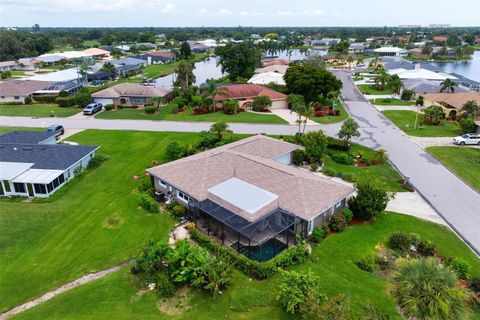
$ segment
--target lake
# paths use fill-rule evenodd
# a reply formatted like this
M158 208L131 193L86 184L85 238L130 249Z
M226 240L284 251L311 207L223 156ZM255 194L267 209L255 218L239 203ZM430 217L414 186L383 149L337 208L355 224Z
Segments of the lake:
M475 51L473 56L471 60L465 61L440 62L432 62L431 64L439 68L448 73L456 73L468 78L472 80L479 81L480 83L480 51Z

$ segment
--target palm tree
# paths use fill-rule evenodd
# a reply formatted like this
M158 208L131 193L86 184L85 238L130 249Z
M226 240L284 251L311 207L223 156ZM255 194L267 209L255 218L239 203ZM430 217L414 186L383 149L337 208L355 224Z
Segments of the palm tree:
M208 98L212 99L213 105L213 112L215 112L216 104L216 99L217 94L220 95L226 96L228 92L228 88L226 87L218 87L216 82L212 79L208 80L207 81L207 85L200 88L200 93L204 98L204 100L207 100Z
M351 64L356 60L352 57L354 56L348 55L347 60L349 68L350 70L351 66Z
M377 77L375 78L376 84L377 89L381 91L385 90L385 87L390 80L391 78L389 74L383 69L382 69Z
M480 115L480 106L478 106L477 102L473 100L469 100L471 101L468 101L463 105L461 110L465 113L466 116L471 116L475 118Z
M379 149L377 152L377 159L380 164L383 164L387 162L388 160L388 154L386 150L384 149Z
M295 94L291 94L287 96L287 101L291 106L291 113L295 112L297 115L297 120L295 121L298 125L299 126L298 131L299 134L301 130L302 118L303 113L304 115L305 109L305 102L303 96Z
M88 82L87 77L88 71L92 70L90 62L84 59L82 59L82 60L78 62L77 60L76 64L77 62L77 67L78 73L82 76L85 83Z
M393 284L392 292L404 316L415 319L448 319L465 320L469 318L469 310L466 306L469 298L469 291L456 285L457 278L454 272L453 272L440 263L436 258L428 258L426 259L417 259L403 262L399 265L399 269L394 275L392 280Z
M175 73L177 74L177 78L175 82L176 87L177 86L181 86L184 90L187 90L190 85L195 82L195 75L193 74L193 70L195 67L193 63L189 61L185 60L180 60L175 67Z
M218 121L213 124L212 125L210 129L210 133L212 133L218 141L221 141L223 138L225 134L229 134L233 132L229 128L229 124L224 121Z
M114 64L113 64L110 62L105 62L100 70L106 72L108 72L111 76L112 78L115 74L116 70Z
M395 94L399 94L403 86L403 84L401 80L398 75L392 75L389 80L388 82L388 86L392 91Z
M441 86L440 92L445 92L443 91L454 93L455 89L458 85L458 84L449 78L448 78L441 82L442 88Z
M305 133L307 123L309 119L311 119L313 112L315 103L312 101L305 105L305 107L302 114L303 118L303 129L302 133Z

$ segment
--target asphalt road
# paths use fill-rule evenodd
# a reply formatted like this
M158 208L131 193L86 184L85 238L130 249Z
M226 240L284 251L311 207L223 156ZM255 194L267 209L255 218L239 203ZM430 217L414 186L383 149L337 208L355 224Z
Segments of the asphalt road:
M356 88L346 72L335 72L344 84L342 94L345 106L352 116L360 125L361 137L353 141L375 149L383 148L387 150L391 162L403 176L408 177L417 190L478 255L480 255L480 194L474 190L422 149L412 140L367 102ZM0 117L0 126L31 127L46 127L52 124L60 124L70 129L134 130L157 131L197 132L209 129L211 123L201 123L162 121L130 120L109 120L82 118L39 118L17 117ZM230 127L234 132L250 134L261 133L282 135L294 134L298 130L296 125L279 125L230 123ZM335 136L342 124L331 124L329 125L307 126L307 131L322 129L329 135Z
M365 99L358 91L351 80L349 74L345 72L335 72L338 78L342 80L344 85L341 93L345 102L345 106L351 115L360 125L362 134L359 140L361 144L375 149L382 148L387 150L391 162L403 176L408 177L417 190L447 222L470 246L480 256L480 193L474 190L430 155L423 150L412 140L371 105Z

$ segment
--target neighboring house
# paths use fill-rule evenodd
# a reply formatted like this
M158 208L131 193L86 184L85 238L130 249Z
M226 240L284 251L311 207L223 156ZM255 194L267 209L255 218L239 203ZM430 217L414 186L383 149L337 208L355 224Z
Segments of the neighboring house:
M89 55L97 59L106 59L110 58L110 51L105 50L98 48L89 48L82 51Z
M366 45L363 43L351 43L348 49L349 54L350 53L363 53L364 49L365 51Z
M456 92L454 93L428 93L424 95L424 108L432 105L441 106L447 116L452 117L456 117L459 113L465 103L472 100L477 102L480 106L480 92Z
M292 154L300 146L261 135L256 135L251 137L146 170L153 177L154 187L157 192L164 194L167 199L173 200L188 208L189 218L200 231L216 236L218 241L256 260L268 260L289 246L294 244L297 235L304 239L312 232L314 227L320 227L326 224L334 212L340 210L345 206L347 198L353 194L355 188L291 166Z
M248 81L248 83L259 84L264 85L272 83L280 85L285 85L285 82L283 78L284 75L280 73L272 72L261 72L263 73L258 73L251 77Z
M39 61L34 58L22 58L18 59L18 65L16 70L27 71L35 71L39 69L36 65L38 62Z
M396 47L383 47L375 49L374 48L374 52L377 54L381 56L404 56L408 55L408 51L404 49Z
M122 83L96 92L91 95L95 102L100 103L103 105L111 105L134 106L144 106L149 98L163 97L170 91L163 88L158 88L131 83Z
M445 36L435 36L431 39L435 42L445 42L449 39Z
M3 61L1 62L0 63L0 71L7 71L16 70L14 69L18 66L17 65L16 61Z
M229 85L220 86L215 97L215 101L221 105L223 100L234 99L239 101L239 107L251 111L253 99L258 96L266 96L270 98L272 102L271 109L288 109L287 96L284 94L258 84L231 84Z
M148 65L152 64L167 63L171 62L173 59L173 55L171 52L165 51L160 51L156 52L151 52L143 54L132 56L131 57L145 61Z
M255 72L255 73L259 74L257 73L273 72L281 74L285 74L289 66L287 65L271 65L265 67L256 69Z
M413 90L416 93L415 98L425 95L427 93L439 93L442 87L441 81L435 81L424 79L407 79L402 81L403 85L403 89ZM466 92L471 91L466 88L461 86L455 87L455 92Z
M84 82L84 78L79 72L77 68L71 68L69 69L61 70L47 73L39 74L26 78L24 79L29 80L45 81L56 82L62 82L73 81Z
M0 136L0 196L48 197L60 188L77 174L79 170L87 168L90 161L95 155L98 146L83 146L54 143L51 134L43 132L14 131Z
M356 65L358 61L358 57L354 55L343 55L339 54L335 55L328 54L323 56L322 57L325 62L336 64L340 64L354 66ZM352 59L352 62L348 62L349 57L353 58Z
M457 80L457 78L447 73L441 72L437 72L422 68L421 66L417 64L414 69L408 70L401 68L397 69L393 69L386 71L391 75L398 75L402 79L422 79L431 80L442 81L448 78L452 80Z
M54 64L62 60L66 60L65 59L63 56L55 55L48 55L46 56L40 56L35 58L37 61L48 64Z
M266 67L274 65L283 65L288 66L292 61L285 59L264 59L262 62L263 66Z
M145 60L140 59L132 57L124 57L126 58L122 58L114 60L108 60L108 62L110 62L114 64L115 65L125 65L139 67L143 67L147 65L147 61Z
M0 102L5 103L13 102L18 103L25 103L25 98L28 97L32 98L33 94L38 91L47 88L53 83L50 81L22 80L10 80L0 84Z
M206 45L198 43L196 43L191 45L191 51L194 53L204 53L208 51L209 47Z
M50 57L52 57L57 61L65 59L66 60L75 59L90 60L92 59L92 55L82 51L65 51L63 52L59 52L44 54L37 57L38 60L42 61L44 60L41 59L47 59ZM54 61L44 61L45 62L56 62Z

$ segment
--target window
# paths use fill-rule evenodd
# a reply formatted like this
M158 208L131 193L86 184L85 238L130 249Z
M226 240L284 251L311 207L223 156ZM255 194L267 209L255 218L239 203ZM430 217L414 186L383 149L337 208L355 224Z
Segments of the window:
M54 181L53 179L53 185L54 187L52 188L56 189L59 185L59 182L57 177Z
M20 193L26 193L25 184L23 183L14 183L14 188L15 192Z
M34 189L36 194L45 194L47 193L46 188L46 186L42 184L34 184Z
M11 192L11 188L10 184L8 180L4 180L3 182L5 189L6 192Z
M166 182L162 180L159 180L159 184L164 187L167 187Z
M60 185L64 183L65 181L64 175L63 174L58 177L59 183Z
M341 200L339 203L338 201L335 205L335 209L338 209L341 205Z
M19 100L21 98L18 96L14 96L15 101L16 100Z
M184 192L178 191L177 194L178 198L183 201L186 202L188 202L190 199L190 197L183 193Z
M48 193L52 192L53 190L53 182L52 182L48 184L47 187Z

